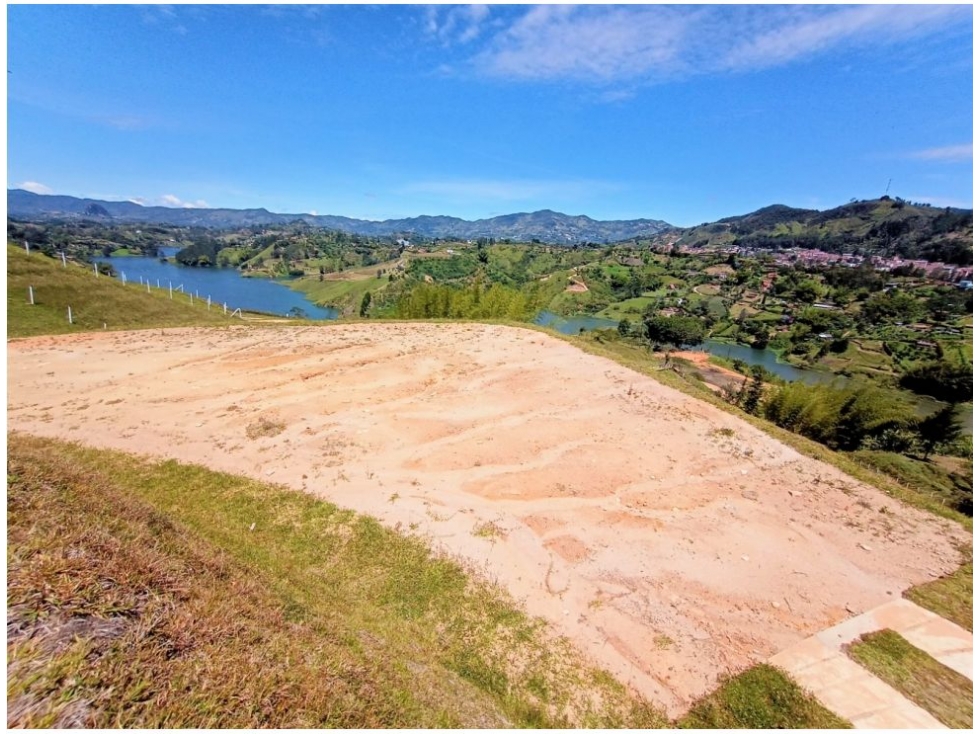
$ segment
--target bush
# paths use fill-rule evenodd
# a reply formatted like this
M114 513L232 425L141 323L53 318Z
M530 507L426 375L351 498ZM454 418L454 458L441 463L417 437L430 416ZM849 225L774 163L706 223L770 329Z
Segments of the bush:
M763 404L762 414L777 425L825 444L835 449L856 450L869 441L897 440L895 431L909 429L914 425L915 417L911 406L892 392L871 386L861 386L839 389L824 385L809 386L798 381L779 387Z
M973 369L971 364L954 364L944 361L932 361L913 368L900 377L900 386L920 394L928 395L945 402L964 402L972 400L973 384Z

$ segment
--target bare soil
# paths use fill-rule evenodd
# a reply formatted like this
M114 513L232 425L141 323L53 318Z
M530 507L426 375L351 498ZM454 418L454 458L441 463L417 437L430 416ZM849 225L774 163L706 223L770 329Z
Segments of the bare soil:
M540 332L490 325L407 323L95 333L8 341L8 428L190 462L300 488L418 534L504 586L533 614L542 616L620 679L661 704L674 716L715 686L718 674L738 671L844 619L899 596L905 588L956 569L966 531L949 522L908 507L830 467L803 456L733 416ZM255 423L283 429L249 434Z

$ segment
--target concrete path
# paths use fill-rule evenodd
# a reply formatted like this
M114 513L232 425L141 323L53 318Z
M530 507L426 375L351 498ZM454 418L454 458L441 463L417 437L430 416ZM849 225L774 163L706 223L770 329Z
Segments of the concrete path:
M881 629L891 629L942 663L972 680L973 676L972 659L973 655L972 634L949 621L904 599L898 599L847 620L779 653L770 659L770 663L784 670L828 708L840 716L852 722L856 728L887 729L919 728L940 729L948 728L931 715L852 660L842 650L843 646L859 638L862 634Z

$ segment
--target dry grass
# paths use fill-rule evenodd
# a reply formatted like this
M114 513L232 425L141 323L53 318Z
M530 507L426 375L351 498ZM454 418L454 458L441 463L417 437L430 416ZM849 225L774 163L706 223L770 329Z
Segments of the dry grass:
M246 436L250 439L254 440L263 437L273 437L282 432L285 428L285 424L279 421L273 421L263 416L246 427Z
M923 651L913 646L899 634L891 630L880 630L862 635L859 641L853 643L845 648L848 655L950 728L972 729L973 688L972 681L942 664Z
M157 462L12 433L8 437L8 726L166 727L205 728L606 726L647 727L667 724L665 718L601 672L590 669L567 641L550 636L540 621L526 618L498 588L476 581L454 561L434 556L422 542L383 528L377 522L296 492L171 461Z

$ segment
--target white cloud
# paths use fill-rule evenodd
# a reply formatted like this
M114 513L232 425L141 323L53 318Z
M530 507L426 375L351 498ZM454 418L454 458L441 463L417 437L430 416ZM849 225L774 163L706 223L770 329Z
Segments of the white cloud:
M625 101L635 97L635 91L626 89L620 89L618 90L610 90L603 92L598 95L598 101L605 103L612 103Z
M864 45L881 45L927 34L954 20L964 17L960 9L953 6L929 5L903 6L872 5L852 7L840 7L828 12L792 8L775 27L739 43L727 53L725 63L731 69L758 68L778 65L834 47L847 44Z
M161 205L178 208L210 208L210 205L205 201L201 199L194 201L185 201L172 194L165 194L159 198Z
M482 48L469 59L473 68L484 75L521 80L571 79L601 83L643 79L656 80L701 74L754 70L787 63L838 48L892 44L955 28L966 32L971 26L971 7L950 5L892 6L566 6L548 5L533 7L488 36ZM443 43L458 27L451 12L439 22L440 15L430 15L430 25ZM495 29L496 22L480 26Z
M41 183L33 181L26 181L15 185L19 188L36 194L52 194L53 192L51 188Z
M437 6L427 6L425 23L426 31L446 45L453 43L468 43L476 39L484 30L486 21L490 18L490 9L487 5L475 4L444 8Z
M961 144L927 149L913 152L910 157L923 160L939 161L944 162L962 162L971 161L973 157L973 144Z

